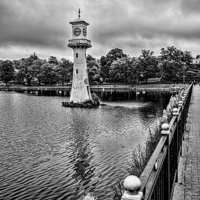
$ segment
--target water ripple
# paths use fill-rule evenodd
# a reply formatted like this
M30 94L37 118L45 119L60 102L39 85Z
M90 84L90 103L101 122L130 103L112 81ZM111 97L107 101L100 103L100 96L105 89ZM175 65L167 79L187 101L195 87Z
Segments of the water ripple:
M112 191L111 186L118 181L123 179L127 174L126 167L132 151L138 144L142 144L147 136L149 127L153 125L158 117L162 115L162 110L167 99L157 103L147 102L120 102L110 103L106 102L107 106L102 106L98 109L88 109L66 108L61 107L62 97L56 97L36 96L24 94L0 92L0 181L0 199L35 199L40 200L61 199L78 200L87 192L93 192L100 199L112 199Z

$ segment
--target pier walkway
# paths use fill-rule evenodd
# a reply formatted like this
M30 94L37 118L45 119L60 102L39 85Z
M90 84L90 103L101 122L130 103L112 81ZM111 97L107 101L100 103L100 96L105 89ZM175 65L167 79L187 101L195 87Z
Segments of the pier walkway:
M200 86L196 84L193 88L193 90L188 115L185 133L184 136L183 147L183 151L179 164L178 183L175 184L173 199L174 200L200 200Z

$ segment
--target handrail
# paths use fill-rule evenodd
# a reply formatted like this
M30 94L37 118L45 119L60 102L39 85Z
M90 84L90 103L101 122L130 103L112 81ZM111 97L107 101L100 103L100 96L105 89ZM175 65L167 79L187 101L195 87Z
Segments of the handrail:
M144 191L145 189L145 187L148 181L149 177L148 177L149 175L153 170L156 162L158 158L160 153L163 150L164 146L165 142L166 144L167 137L165 136L163 137L161 137L153 153L148 162L148 163L142 173L140 177L140 179L142 183L142 187L141 187L140 191Z
M127 186L127 182L124 186L125 191L121 199L122 200L141 200L143 199L148 200L152 199L157 200L163 199L166 200L170 200L172 196L174 184L177 180L178 174L178 164L179 160L182 150L182 141L184 137L184 133L186 120L193 86L193 82L189 87L184 94L182 98L182 104L176 110L176 114L175 111L166 131L161 131L161 133L165 133L161 137L156 147L149 160L140 177L141 184L138 191L130 190L130 184L135 186L132 188L137 188L134 181L136 180L133 175L132 182ZM126 178L123 182L125 183Z
M157 179L158 179L158 175L159 175L162 169L162 166L164 162L165 158L167 154L167 148L168 147L164 146L163 151L164 152L160 153L158 158L157 161L158 168L156 169L157 173L152 173L150 179L151 177L151 181L148 182L146 186L147 187L151 188L155 188ZM146 199L147 199L152 196L153 190L150 190L146 192L145 195Z

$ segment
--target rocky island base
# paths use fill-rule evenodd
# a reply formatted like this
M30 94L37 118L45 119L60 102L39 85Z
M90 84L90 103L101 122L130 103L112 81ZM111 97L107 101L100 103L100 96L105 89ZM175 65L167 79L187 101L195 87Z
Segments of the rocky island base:
M89 100L81 103L67 102L62 102L62 106L65 107L72 107L87 108L95 108L99 107L100 103L98 99L93 100L95 99L91 100Z

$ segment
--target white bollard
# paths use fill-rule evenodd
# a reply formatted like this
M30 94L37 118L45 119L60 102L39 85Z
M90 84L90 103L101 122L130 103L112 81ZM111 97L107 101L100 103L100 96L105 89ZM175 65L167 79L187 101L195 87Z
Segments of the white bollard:
M179 115L179 111L178 108L173 108L173 112L172 110L173 114L173 116L178 116Z
M183 101L179 101L178 104L179 107L182 107L183 103Z
M139 191L141 187L141 183L140 179L136 176L132 175L129 175L129 176L125 178L123 185L123 186L125 190L125 192L124 192L122 197L121 200L142 200L143 196L143 193Z
M161 129L161 134L164 135L169 135L170 131L169 128L169 124L165 123L163 123L161 127L162 131Z

